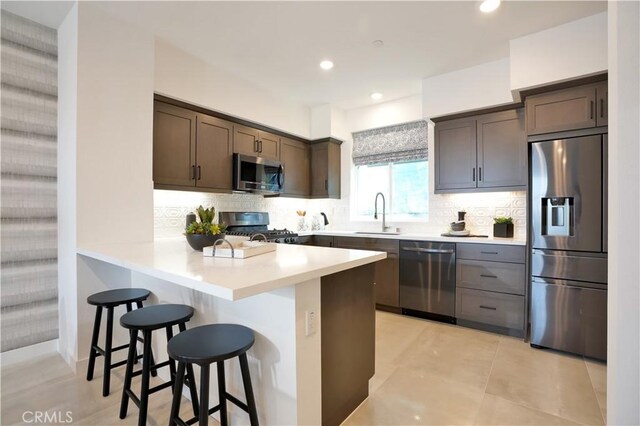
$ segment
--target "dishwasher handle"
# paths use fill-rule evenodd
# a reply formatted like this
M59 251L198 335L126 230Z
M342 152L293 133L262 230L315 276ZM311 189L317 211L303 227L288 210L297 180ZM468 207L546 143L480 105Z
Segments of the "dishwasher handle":
M415 247L402 247L401 249L405 251L424 253L433 254L454 254L454 250L450 249L431 249Z

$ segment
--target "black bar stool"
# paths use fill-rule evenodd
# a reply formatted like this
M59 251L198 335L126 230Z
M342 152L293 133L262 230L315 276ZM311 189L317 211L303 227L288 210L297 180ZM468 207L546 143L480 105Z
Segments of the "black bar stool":
M208 416L220 410L220 422L222 426L227 426L227 399L248 413L252 426L258 426L258 417L252 387L246 352L254 343L254 334L252 330L244 326L232 324L215 324L196 327L174 337L168 342L168 352L170 357L178 361L178 367L176 383L173 396L169 425L191 425L198 422L200 426L208 425ZM192 368L192 364L197 364L201 367L200 386L200 412L196 413L194 418L184 421L179 416L182 388L186 369ZM247 404L226 392L224 361L238 356L239 359ZM217 363L219 404L208 410L210 364Z
M118 306L126 304L127 312L131 312L133 303L135 303L138 309L143 307L142 302L148 298L150 294L149 290L137 288L124 288L105 291L93 294L86 299L88 303L97 307L95 317L90 350L89 360L86 379L90 382L93 378L96 357L100 356L104 356L103 396L108 396L110 392L110 373L112 369L126 364L126 360L120 361L115 363L111 363L112 353L129 347L130 343L112 348L113 324L114 308ZM103 308L107 309L107 319L105 345L104 349L98 346L98 341L101 324L102 312ZM151 363L153 363L153 356L151 353Z
M138 425L142 426L146 425L149 395L168 387L174 387L176 380L176 362L172 359L156 364L151 359L151 353L152 331L166 328L167 342L173 338L173 326L178 325L180 332L185 332L186 324L194 314L193 308L187 305L173 304L163 304L150 306L127 313L121 317L120 324L131 331L131 341L128 354L120 412L120 418L124 419L127 414L129 398L139 407ZM170 371L170 380L150 389L150 375L158 369L169 365ZM135 343L141 330L144 344L142 359L142 369L134 372L133 367L136 358ZM191 392L193 408L194 412L198 412L198 401L192 367L187 372L188 378L187 382ZM136 396L131 389L132 378L142 374L140 397ZM184 383L183 376L180 383Z

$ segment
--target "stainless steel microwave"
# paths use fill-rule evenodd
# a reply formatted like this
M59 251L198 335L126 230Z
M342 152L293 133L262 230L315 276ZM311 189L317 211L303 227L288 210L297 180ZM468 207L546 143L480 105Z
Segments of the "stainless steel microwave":
M284 170L282 164L278 161L239 154L233 154L233 190L242 191L277 194L284 190Z

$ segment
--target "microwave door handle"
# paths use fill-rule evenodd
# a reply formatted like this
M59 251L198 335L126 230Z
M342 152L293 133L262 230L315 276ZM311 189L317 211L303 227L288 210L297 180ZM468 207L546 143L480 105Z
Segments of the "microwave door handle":
M281 188L283 187L282 179L283 175L283 167L281 164L278 168L277 179L278 187Z

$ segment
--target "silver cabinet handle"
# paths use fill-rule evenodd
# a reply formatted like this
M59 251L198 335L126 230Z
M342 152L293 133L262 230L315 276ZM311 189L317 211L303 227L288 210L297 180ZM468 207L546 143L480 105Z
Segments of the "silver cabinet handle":
M494 311L498 309L495 307L493 307L481 305L479 306L481 309L492 310Z
M494 275L482 274L480 274L481 277L488 278L494 278L494 279L498 277Z
M497 255L500 253L496 252L492 252L484 251L479 252L482 254L486 254Z
M424 253L443 254L453 254L455 250L437 249L430 249L411 247L402 247L402 250L407 251Z

